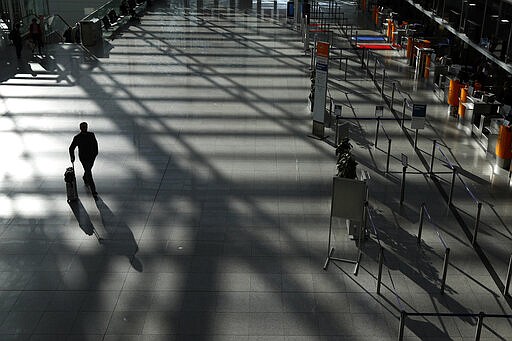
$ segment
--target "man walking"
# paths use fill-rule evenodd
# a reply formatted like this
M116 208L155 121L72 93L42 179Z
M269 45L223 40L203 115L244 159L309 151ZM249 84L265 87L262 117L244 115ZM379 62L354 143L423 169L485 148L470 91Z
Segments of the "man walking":
M94 133L88 131L88 125L85 121L80 124L80 133L75 136L69 148L69 152L72 164L75 160L75 155L74 151L76 147L78 147L79 159L84 169L84 174L83 179L86 185L90 187L93 196L96 200L98 195L96 189L92 176L92 169L95 159L98 154L98 145Z

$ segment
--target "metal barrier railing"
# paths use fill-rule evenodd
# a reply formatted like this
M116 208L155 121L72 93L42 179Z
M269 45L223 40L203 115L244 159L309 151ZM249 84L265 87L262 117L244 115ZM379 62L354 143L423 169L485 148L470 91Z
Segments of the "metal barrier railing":
M421 203L420 214L418 230L417 241L418 246L421 246L421 240L424 218L426 214L428 220L434 225L436 229L436 233L439 239L445 250L442 271L440 294L444 294L445 285L446 281L447 273L449 262L450 249L447 245L439 230L432 220L425 203Z
M434 139L432 139L432 149L430 163L429 170L429 174L432 176L436 174L445 173L453 173L450 171L446 172L438 171L434 172L434 162L436 158L435 152L439 145L441 145L448 148L449 147L438 140Z
M366 68L369 75L380 88L380 92L381 96L386 96L386 87L391 89L389 97L390 97L390 110L394 109L395 95L397 91L402 97L402 101L405 103L411 103L411 110L413 101L410 95L402 89L401 82L398 80L387 77L386 66L380 55L370 50L362 49L361 66ZM405 105L402 114L402 128L405 118ZM373 67L373 72L370 70L371 56L374 60ZM357 43L357 34L356 36L356 45ZM377 84L378 80L380 84Z
M443 157L446 161L448 166L452 171L452 176L449 194L448 201L448 205L451 206L453 201L453 196L456 178L458 177L460 181L463 185L466 191L469 195L471 199L475 202L477 208L475 222L473 231L472 244L473 246L477 242L477 238L480 222L480 218L482 206L482 202L474 195L460 175L458 171L459 167L452 164L451 162L443 151L441 147L438 146L437 148ZM435 149L437 143L434 139L434 146L432 155L432 159L434 159ZM431 170L433 167L433 161L431 161ZM430 174L433 174L432 169Z
M376 288L377 294L381 295L380 294L382 283L382 275L383 267L385 260L384 248L381 242L379 234L372 217L371 212L368 208L366 212L367 214L368 220L375 236L377 240L377 243L379 247L378 268L377 283ZM399 296L397 292L396 287L393 280L390 272L388 267L388 275L390 279L391 284L393 288L392 291L397 301L397 306L399 307L400 311L404 311L403 305Z
M343 56L343 48L340 48L334 47L332 48L331 48L330 52L334 54L334 52L339 50L339 55L330 57L330 60L334 60L339 59L339 64L338 69L341 70L342 70L342 62L345 61L344 77L344 81L346 81L347 80L348 64L349 57L347 56Z
M329 100L329 104L328 115L329 115L327 127L331 128L335 132L334 141L334 147L338 146L341 142L343 138L349 137L349 129L348 125L340 124L341 118L341 103L336 103L334 99L331 94L330 89L327 89L327 99ZM340 108L340 113L336 115L336 108L338 105Z
M388 141L387 153L386 164L386 173L389 173L389 168L390 156L391 150L392 140L387 133L383 125L381 128L380 121L380 117L377 117L376 130L375 136L374 147L377 148L378 146L378 139L380 128L384 133L384 134Z
M325 3L321 3L317 1L313 1L310 6L310 18L322 22L326 22L338 24L345 20L344 13L341 5L333 1L329 1L326 7Z
M481 337L481 333L483 325L484 318L502 318L511 319L512 315L502 314L487 314L483 312L475 313L419 313L410 313L403 310L400 313L400 317L398 339L400 341L402 341L404 336L404 331L407 317L417 316L426 317L470 317L477 318L474 340L479 341Z
M96 18L100 19L104 16L108 14L108 13L111 9L115 9L117 13L122 0L111 0L106 3L86 16L79 21L81 21L92 20L90 19Z
M487 314L483 312L475 313L437 313L407 312L404 308L393 281L389 268L388 273L392 286L392 291L397 301L397 305L400 311L398 338L399 341L403 341L406 323L407 318L416 316L429 317L477 317L474 341L480 341L484 318L504 318L511 319L512 315L504 314ZM370 210L367 210L367 217L374 234L375 234L379 248L378 267L377 284L376 288L377 294L381 295L382 277L383 267L385 260L384 248L381 243L377 228L374 223ZM443 264L442 284L441 288L443 294L444 291L444 284L446 280L449 252L446 252ZM504 292L508 292L509 287L512 274L512 255L511 255L507 277L507 283L505 286ZM441 241L446 250L449 250L443 238L438 234ZM429 220L431 219L425 206L424 212L428 215ZM419 238L421 235L419 232Z

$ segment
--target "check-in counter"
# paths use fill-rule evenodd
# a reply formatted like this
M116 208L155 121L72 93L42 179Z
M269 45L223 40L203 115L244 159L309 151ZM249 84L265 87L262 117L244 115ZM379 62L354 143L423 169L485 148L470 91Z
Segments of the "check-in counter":
M464 118L464 122L471 125L471 129L472 133L478 137L481 137L484 128L490 126L490 120L494 118L498 118L503 117L499 113L499 109L502 103L495 101L483 101L480 97L467 96L467 101L463 104L466 108Z
M486 148L486 153L488 158L494 159L496 155L496 146L499 132L499 128L503 123L503 118L499 117L501 118L496 118L490 119L490 124L486 127L482 127L482 133L480 138L480 142L483 147ZM482 120L486 122L486 119Z

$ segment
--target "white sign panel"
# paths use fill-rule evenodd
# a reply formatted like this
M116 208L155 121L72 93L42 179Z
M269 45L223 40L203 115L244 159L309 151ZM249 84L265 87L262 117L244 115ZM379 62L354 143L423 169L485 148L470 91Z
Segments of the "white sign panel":
M425 104L413 104L411 123L411 129L424 129L426 117L426 109L427 105Z
M321 58L317 58L316 69L315 87L313 119L318 122L324 123L325 117L326 94L327 92L328 66L327 62L324 64Z
M377 105L375 108L375 116L378 117L382 117L384 112L384 106L382 105Z
M332 217L338 217L357 221L361 221L364 213L364 206L367 199L367 187L366 182L358 180L338 177L333 177L332 213Z

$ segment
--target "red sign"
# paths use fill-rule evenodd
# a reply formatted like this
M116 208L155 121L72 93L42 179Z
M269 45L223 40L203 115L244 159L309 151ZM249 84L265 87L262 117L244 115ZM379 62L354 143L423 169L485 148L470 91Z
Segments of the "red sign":
M329 43L318 41L316 47L317 52L317 56L320 57L328 58L329 56Z

